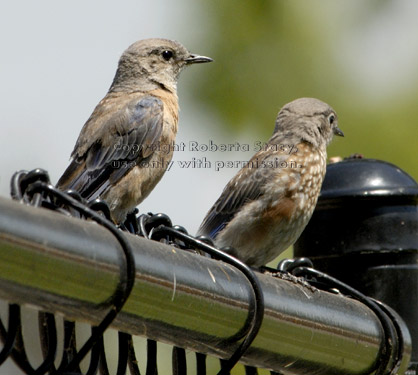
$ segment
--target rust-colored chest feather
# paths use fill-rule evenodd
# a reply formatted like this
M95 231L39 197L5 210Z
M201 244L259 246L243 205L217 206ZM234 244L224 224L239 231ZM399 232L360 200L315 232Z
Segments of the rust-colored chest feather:
M273 223L279 221L293 221L302 216L306 219L306 217L310 217L316 204L326 169L326 152L311 145L306 143L302 143L297 146L297 152L289 156L285 167L276 171L273 181L269 188L268 195L273 198L264 213L263 219Z

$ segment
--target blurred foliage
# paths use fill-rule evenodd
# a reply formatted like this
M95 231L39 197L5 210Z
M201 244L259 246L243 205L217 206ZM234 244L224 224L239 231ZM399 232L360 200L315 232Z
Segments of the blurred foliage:
M338 113L341 127L346 135L345 139L336 139L329 149L329 155L347 156L353 153L360 153L367 157L387 160L399 166L418 180L417 152L418 148L417 106L418 90L418 75L415 68L407 87L391 89L390 85L384 85L386 77L382 77L382 85L373 86L373 81L363 80L345 65L346 59L380 66L384 61L358 53L361 49L350 49L349 43L351 34L362 39L361 31L372 33L368 28L376 22L381 22L382 31L386 26L384 15L397 5L394 0L380 1L315 1L241 0L240 2L214 0L200 3L208 22L207 39L202 41L204 53L214 58L215 62L200 76L195 88L195 96L218 111L224 128L236 133L250 130L261 140L268 139L273 129L275 116L282 105L298 97L309 96L316 97L331 104ZM410 35L411 40L398 40L418 48L418 35ZM390 74L405 74L394 66ZM374 48L385 48L385 40ZM386 92L382 92L381 86L385 87ZM352 51L357 51L358 55L353 55Z

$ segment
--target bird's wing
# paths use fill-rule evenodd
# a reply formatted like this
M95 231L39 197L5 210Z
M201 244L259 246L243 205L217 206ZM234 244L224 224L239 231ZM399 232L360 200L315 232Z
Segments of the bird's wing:
M226 186L221 195L209 211L203 221L198 231L198 235L204 235L214 239L217 235L234 217L246 204L256 200L263 195L265 186L273 177L275 173L280 173L280 169L271 170L279 163L288 159L290 155L282 154L273 154L268 151L259 151L248 163L248 165L243 167ZM269 164L270 162L277 163L272 165Z
M56 185L61 189L74 189L87 199L95 199L106 190L110 184L114 184L143 159L148 157L156 150L163 128L163 102L156 97L148 96L130 102L108 117L98 130L94 141L88 140L90 144L86 151L80 155L78 149L79 140L73 153L73 160Z

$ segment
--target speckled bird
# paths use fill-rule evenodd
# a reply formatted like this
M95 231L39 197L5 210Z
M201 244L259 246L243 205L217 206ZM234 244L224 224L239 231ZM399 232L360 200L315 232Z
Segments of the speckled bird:
M310 219L316 205L326 170L327 147L335 135L344 136L338 125L337 113L327 104L315 98L300 98L285 105L278 114L272 137L228 183L219 198L208 212L196 234L211 237L218 248L229 248L229 252L250 266L259 267L273 260L282 252L295 243Z

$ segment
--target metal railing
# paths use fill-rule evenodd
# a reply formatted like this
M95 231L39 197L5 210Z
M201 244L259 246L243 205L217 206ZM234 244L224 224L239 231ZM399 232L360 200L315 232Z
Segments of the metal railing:
M29 304L49 312L63 314L68 320L83 321L97 326L107 313L107 302L117 288L124 262L119 243L109 231L91 221L72 218L46 209L27 206L0 197L0 298L22 305ZM130 334L143 336L189 350L228 359L239 344L232 338L244 325L252 305L252 289L246 277L231 265L154 241L141 238L127 233L126 238L133 249L136 271L134 285L129 298L112 324L113 328ZM256 338L241 360L244 364L287 374L369 374L375 370L384 351L386 338L380 319L364 304L340 294L322 291L291 275L283 274L272 275L257 273L264 296L264 320ZM403 338L403 355L397 374L405 374L409 362L411 347L408 331L400 319L397 319Z

